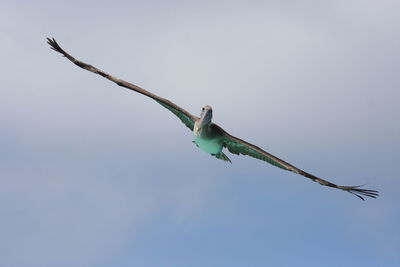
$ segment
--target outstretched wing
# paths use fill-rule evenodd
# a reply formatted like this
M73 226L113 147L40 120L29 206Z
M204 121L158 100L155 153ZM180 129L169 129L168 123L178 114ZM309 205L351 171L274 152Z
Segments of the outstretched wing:
M160 97L147 91L140 87L128 82L110 75L101 70L100 70L93 66L85 63L76 59L63 50L55 40L54 38L47 38L47 42L52 47L50 48L64 55L68 59L75 64L80 67L87 70L100 75L117 84L121 86L147 96L153 99L176 115L189 129L193 131L194 123L198 118L187 111L168 100Z
M317 177L302 170L278 158L258 147L243 140L233 136L229 134L216 124L214 124L211 126L223 136L223 146L227 148L231 153L239 155L241 154L250 156L257 159L265 161L273 165L282 169L296 173L306 177L324 186L328 186L334 188L343 190L355 195L361 199L364 200L363 196L375 198L379 195L377 190L369 190L360 188L360 186L342 186L334 184L330 182Z

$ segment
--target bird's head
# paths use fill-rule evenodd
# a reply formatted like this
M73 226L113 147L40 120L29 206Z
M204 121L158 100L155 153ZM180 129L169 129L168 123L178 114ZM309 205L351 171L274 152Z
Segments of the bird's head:
M208 105L207 105L203 107L201 112L199 121L195 123L195 132L198 133L199 133L202 128L209 125L211 123L212 117L212 107Z

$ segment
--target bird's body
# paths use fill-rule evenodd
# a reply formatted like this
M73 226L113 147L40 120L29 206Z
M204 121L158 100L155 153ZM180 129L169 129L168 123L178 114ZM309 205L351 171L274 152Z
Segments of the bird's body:
M194 141L195 145L205 152L219 159L230 162L232 161L222 152L224 145L224 136L222 132L218 126L211 122L212 118L212 110L211 106L207 106L203 107L200 116L194 123L193 131L194 135Z
M47 38L48 42L52 49L62 54L76 65L82 68L102 76L109 80L114 82L118 85L142 94L151 98L169 110L181 120L194 134L194 143L202 150L219 159L229 162L232 162L223 152L223 148L227 148L229 152L239 155L247 155L257 159L262 160L282 169L304 176L322 185L338 189L351 193L364 200L363 195L374 198L378 196L378 191L363 189L358 186L343 186L337 185L308 173L278 158L258 147L243 140L233 136L228 133L219 126L212 122L212 108L208 105L203 107L199 118L168 100L160 97L152 93L147 91L140 87L112 76L90 65L76 59L63 50L54 39Z
M198 147L205 152L210 154L213 155L217 154L221 152L223 148L223 144L222 139L220 136L206 136L208 137L203 136L199 136L195 135L194 138L194 142L197 146Z
M202 112L201 117L196 120L195 122L193 131L194 135L194 143L202 150L210 154L214 155L221 152L223 147L223 141L221 137L215 130L215 128L211 127L212 108L209 106L203 108ZM205 118L205 120L202 119Z

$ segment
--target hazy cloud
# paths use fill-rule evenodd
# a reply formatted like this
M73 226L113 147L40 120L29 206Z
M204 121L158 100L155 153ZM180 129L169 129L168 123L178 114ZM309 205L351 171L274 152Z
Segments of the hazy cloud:
M253 265L264 265L266 259L255 257L242 246L251 240L258 255L267 255L274 266L286 242L298 247L324 249L346 254L349 264L364 256L371 264L384 261L387 267L400 260L396 254L400 247L397 226L399 222L397 161L400 150L399 66L400 22L398 1L226 1L212 2L158 1L111 2L45 1L6 1L0 11L0 67L2 88L0 92L0 212L3 218L0 223L0 266L124 266L128 265L155 266L170 259L174 266L187 266L193 251L203 252L223 265L241 264L234 256L254 259ZM64 48L76 57L169 99L197 115L204 104L213 105L215 121L234 134L257 144L299 166L340 183L365 183L382 191L382 199L360 204L341 192L332 192L254 160L232 156L234 164L229 167L194 148L191 135L180 122L155 102L128 91L73 65L49 49L44 40L54 36ZM204 240L213 240L227 251L219 258L206 249L213 248ZM268 255L262 250L268 237L278 251ZM320 264L323 258L308 256L296 263ZM324 237L330 240L328 247L312 247L312 243L323 242ZM305 232L295 233L294 221L299 221ZM356 250L342 249L365 240ZM174 251L180 251L181 261L173 261ZM161 252L166 246L171 248L170 258ZM324 224L331 226L333 232L327 235ZM309 242L302 235L308 232Z

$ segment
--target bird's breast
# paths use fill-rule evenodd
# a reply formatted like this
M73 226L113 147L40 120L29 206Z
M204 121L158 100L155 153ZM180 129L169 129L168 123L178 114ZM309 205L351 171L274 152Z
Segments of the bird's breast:
M208 138L203 138L199 136L195 136L195 142L200 149L208 153L212 154L216 154L222 151L223 145L222 147L222 143L218 137L214 138L206 139Z

